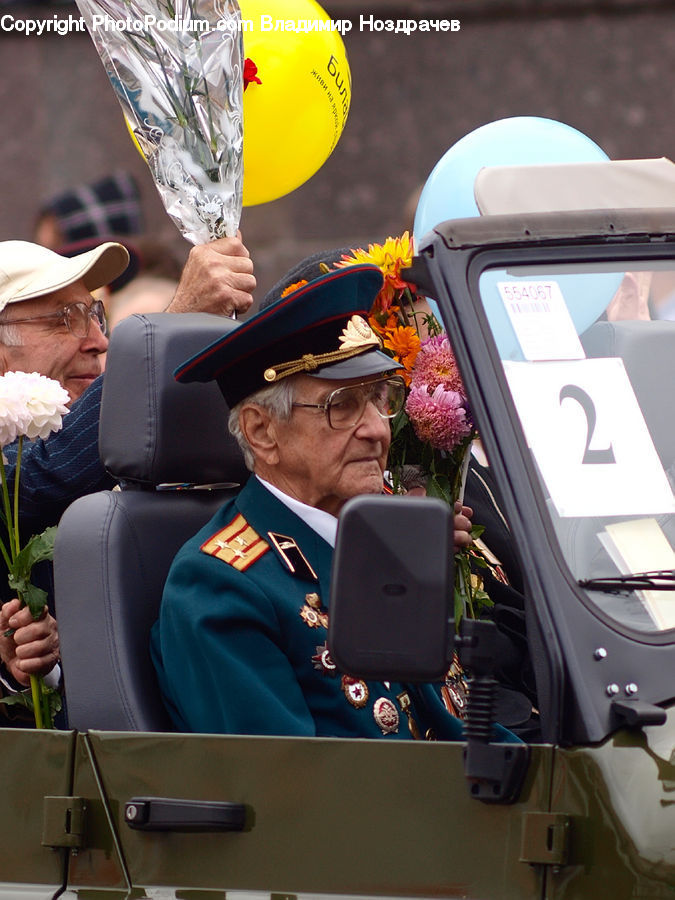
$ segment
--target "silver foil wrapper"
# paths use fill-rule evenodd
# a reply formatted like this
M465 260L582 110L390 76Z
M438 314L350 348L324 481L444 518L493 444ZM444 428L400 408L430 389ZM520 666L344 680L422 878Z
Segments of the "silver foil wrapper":
M239 6L232 0L76 0L128 123L147 162L167 212L187 240L197 244L236 233L241 213L243 182L243 57Z

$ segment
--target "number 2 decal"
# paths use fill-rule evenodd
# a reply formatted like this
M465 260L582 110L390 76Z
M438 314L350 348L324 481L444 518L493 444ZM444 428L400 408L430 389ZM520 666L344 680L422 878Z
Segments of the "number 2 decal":
M596 424L596 411L593 400L589 394L577 385L568 384L561 387L559 398L560 405L566 399L572 399L580 405L586 417L587 429L586 441L582 464L614 464L616 461L611 441L608 447L600 449L590 449Z

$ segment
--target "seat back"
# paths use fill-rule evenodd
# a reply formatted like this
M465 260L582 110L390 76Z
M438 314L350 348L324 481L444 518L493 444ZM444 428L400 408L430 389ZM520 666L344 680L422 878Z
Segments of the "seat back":
M675 396L671 390L675 377L675 321L640 321L626 320L617 322L600 321L591 326L581 337L587 357L619 357L623 360L626 371L642 410L645 421L657 451L666 469L675 461L675 429L673 423L675 416Z
M57 533L54 566L56 611L59 624L69 726L79 729L164 731L173 729L163 705L149 651L150 628L157 618L164 582L175 553L216 511L247 476L241 452L227 430L229 410L215 383L182 385L173 380L172 369L237 323L222 317L202 314L135 315L121 322L113 333L108 355L101 408L99 447L104 467L119 480L122 488L81 497L66 510Z
M665 469L669 469L675 461L675 398L670 388L675 378L675 322L624 320L615 322L597 321L580 337L588 358L621 357L657 452ZM608 569L609 561L598 537L612 517L560 518L551 506L551 514L562 551L574 576L578 578L612 574L614 567Z

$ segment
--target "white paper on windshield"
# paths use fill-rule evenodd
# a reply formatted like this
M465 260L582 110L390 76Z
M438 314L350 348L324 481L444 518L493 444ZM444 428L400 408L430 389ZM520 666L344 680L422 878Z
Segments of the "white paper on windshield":
M532 361L549 360L583 359L585 354L559 285L556 281L510 281L497 283L499 292L525 358Z
M605 533L597 535L622 574L627 575L643 572L675 569L675 552L655 518L646 518L609 524L605 526ZM644 604L657 626L662 629L675 628L675 591L647 591L639 592Z
M675 512L675 499L646 425L621 358L550 362L504 362L504 368L526 437L559 515L565 517L651 515Z

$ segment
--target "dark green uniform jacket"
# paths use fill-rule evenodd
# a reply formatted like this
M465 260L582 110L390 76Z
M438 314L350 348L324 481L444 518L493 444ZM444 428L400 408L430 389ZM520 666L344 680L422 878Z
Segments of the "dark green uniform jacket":
M325 649L332 547L252 476L244 488L178 553L167 580L159 618L153 629L152 651L165 701L178 730L189 732L411 739L411 730L423 738L431 728L438 739L461 740L461 723L447 712L434 685L411 687L342 678Z

